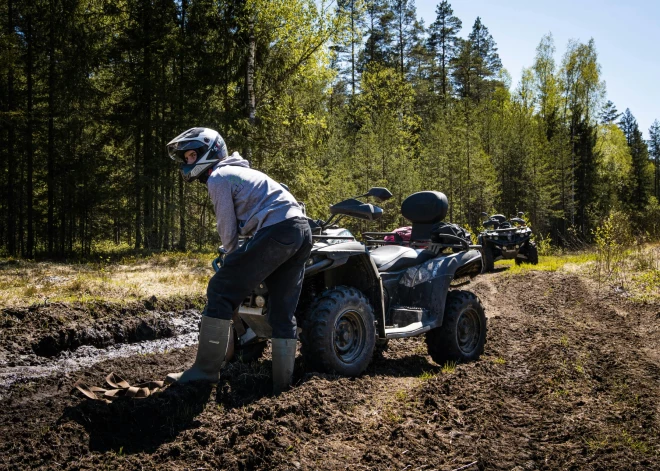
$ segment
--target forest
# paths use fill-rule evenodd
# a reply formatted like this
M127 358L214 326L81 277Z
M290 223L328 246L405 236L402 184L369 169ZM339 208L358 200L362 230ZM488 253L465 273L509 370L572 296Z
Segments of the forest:
M434 189L449 196L451 221L477 228L483 211L511 215L524 210L538 236L568 248L593 241L595 231L605 218L630 226L640 238L660 237L660 122L654 121L646 141L631 110L620 111L607 97L595 40L568 42L558 62L552 33L540 37L534 62L513 78L499 57L496 41L480 18L457 18L447 0L437 4L435 18L427 26L418 19L413 0L339 0L331 3L306 0L3 0L0 4L0 254L27 258L87 255L108 247L148 250L192 250L219 244L213 213L204 184L183 184L175 163L168 158L164 144L188 127L203 126L219 130L231 151L238 150L254 167L287 184L312 217L327 217L328 205L377 185L389 188L395 197L384 204L385 216L376 225L350 226L354 230L387 230L405 223L398 211L403 198L416 191Z

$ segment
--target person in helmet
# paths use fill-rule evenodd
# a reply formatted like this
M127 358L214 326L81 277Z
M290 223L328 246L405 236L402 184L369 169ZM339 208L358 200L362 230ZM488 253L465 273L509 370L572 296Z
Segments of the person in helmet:
M208 303L202 318L197 356L194 365L184 372L168 375L170 379L183 383L199 380L217 382L230 340L232 315L241 303L262 281L269 289L268 320L272 328L272 360L274 393L279 393L291 385L296 348L297 328L294 314L302 286L305 265L312 248L311 230L300 206L289 192L265 174L250 167L248 162L236 152L230 155L220 134L209 128L191 128L173 139L167 146L169 156L179 164L182 177L186 182L199 181L206 184L214 207L218 231L227 254L222 268L210 279L207 290ZM248 242L239 247L238 236L251 236Z

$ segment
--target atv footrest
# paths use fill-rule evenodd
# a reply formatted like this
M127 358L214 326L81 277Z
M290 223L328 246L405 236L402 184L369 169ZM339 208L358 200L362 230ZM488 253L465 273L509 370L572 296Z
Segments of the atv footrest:
M421 308L404 306L393 306L390 310L390 315L391 323L396 327L403 327L417 322L421 322L426 310Z
M386 337L387 339L396 338L405 338L419 335L430 330L431 329L430 325L425 325L421 322L415 322L404 327L390 328L385 328Z

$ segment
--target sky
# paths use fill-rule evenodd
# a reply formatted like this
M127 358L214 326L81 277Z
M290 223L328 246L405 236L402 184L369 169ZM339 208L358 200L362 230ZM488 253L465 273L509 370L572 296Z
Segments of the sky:
M532 67L538 44L544 34L552 33L556 49L555 62L559 66L569 40L574 39L586 43L591 37L595 40L602 77L606 83L607 93L605 101L611 100L620 113L629 108L637 120L644 135L648 139L648 130L655 119L660 119L660 0L556 0L550 1L526 0L449 0L455 14L463 22L462 37L467 37L478 15L495 40L503 65L512 76L514 88L519 81L523 67ZM426 27L435 20L435 8L441 0L416 0L417 16L423 19Z

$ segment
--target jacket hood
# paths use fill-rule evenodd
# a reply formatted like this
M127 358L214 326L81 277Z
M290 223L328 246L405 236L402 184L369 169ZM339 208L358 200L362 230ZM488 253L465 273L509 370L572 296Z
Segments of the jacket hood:
M234 153L216 164L216 167L227 166L231 165L235 166L239 166L243 167L250 168L249 162L241 157L238 152L234 152Z

